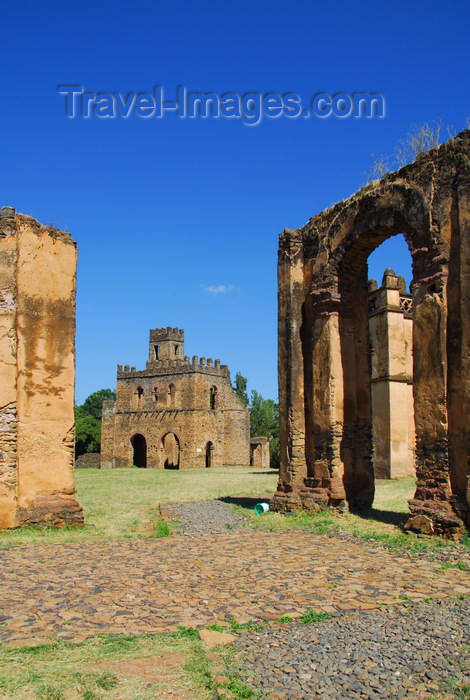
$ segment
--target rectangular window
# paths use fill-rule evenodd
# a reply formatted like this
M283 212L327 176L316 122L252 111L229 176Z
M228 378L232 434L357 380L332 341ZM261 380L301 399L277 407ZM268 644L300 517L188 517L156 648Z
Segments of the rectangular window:
M154 346L155 354L155 359L158 360L159 358L159 349L158 345L156 345Z

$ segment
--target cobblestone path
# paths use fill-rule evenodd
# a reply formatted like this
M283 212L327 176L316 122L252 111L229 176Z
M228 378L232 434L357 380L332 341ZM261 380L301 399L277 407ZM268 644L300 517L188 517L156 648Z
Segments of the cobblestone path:
M372 610L379 606L400 603L405 599L415 601L432 597L436 599L470 594L470 573L456 569L443 569L437 562L396 554L361 543L352 543L329 537L297 532L261 532L245 531L195 537L176 536L163 539L16 547L0 551L0 641L8 645L44 642L57 637L75 642L99 633L147 633L171 630L177 625L205 625L233 616L240 624L252 620L274 620L285 614L297 618L306 607L333 613L344 613L351 610Z

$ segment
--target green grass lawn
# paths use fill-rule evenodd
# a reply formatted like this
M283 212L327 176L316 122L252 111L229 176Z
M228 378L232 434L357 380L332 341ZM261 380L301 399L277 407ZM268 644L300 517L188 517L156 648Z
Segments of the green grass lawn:
M76 470L77 499L84 508L86 527L68 527L56 529L39 527L0 532L0 547L38 543L46 544L111 539L160 537L170 534L167 525L161 520L159 508L161 504L229 497L235 498L246 497L267 500L275 492L278 476L277 471L246 467L220 467L208 469L189 470L125 469L106 470L88 469ZM414 495L414 478L377 480L374 508L364 515L351 514L337 515L327 511L317 514L300 513L291 515L272 513L256 516L251 508L234 506L249 519L253 527L271 530L299 529L320 534L333 530L354 533L364 538L371 538L399 546L411 543L424 543L413 535L404 534L402 527L409 515L407 500ZM443 541L434 538L435 546Z
M206 700L214 695L210 690L211 676L204 646L197 637L196 631L183 629L180 633L146 636L108 636L96 637L78 644L58 642L36 647L25 647L17 649L2 649L0 661L0 697L5 700L98 700L105 698L112 700L151 700L155 698L190 700Z
M71 542L110 539L150 537L155 536L155 522L158 518L160 504L218 498L226 496L238 497L243 496L253 497L270 496L275 492L278 477L277 471L248 467L221 467L195 470L123 469L103 470L95 469L80 469L75 471L77 498L84 510L86 524L84 528L63 528L56 530L49 528L29 528L0 532L0 547L33 543Z

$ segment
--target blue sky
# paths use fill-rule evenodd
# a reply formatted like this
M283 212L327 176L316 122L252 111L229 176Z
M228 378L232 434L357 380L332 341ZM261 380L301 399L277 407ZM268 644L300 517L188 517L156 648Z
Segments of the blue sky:
M70 231L78 244L77 343L76 399L80 402L95 389L115 386L116 363L145 366L149 328L171 325L185 328L186 354L218 358L248 377L249 385L268 397L277 397L277 337L276 266L278 235L285 227L296 228L329 205L352 194L365 183L373 154L390 153L412 125L440 118L460 131L470 110L468 30L470 7L467 1L328 2L244 0L119 1L45 2L5 3L2 9L2 88L0 100L1 203ZM230 119L180 119L171 113L162 119L66 119L64 98L56 86L75 83L92 92L147 92L161 84L170 100L179 84L200 92L296 92L306 101L317 92L379 91L387 99L384 119L327 118L265 119L255 127ZM410 262L406 248L393 240L375 253L369 273L380 280L386 265L409 278Z

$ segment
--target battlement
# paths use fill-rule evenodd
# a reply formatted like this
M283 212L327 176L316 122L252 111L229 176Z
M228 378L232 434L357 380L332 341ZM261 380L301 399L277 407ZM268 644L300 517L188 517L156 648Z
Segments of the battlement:
M160 342L169 340L179 342L184 342L184 329L181 329L169 327L161 327L163 328L150 329L150 342Z
M117 378L142 378L148 376L160 376L191 373L202 373L221 377L230 378L230 374L227 365L222 365L220 359L216 359L194 356L190 359L189 355L184 355L184 329L167 327L167 328L150 329L149 357L144 370L137 371L134 366L118 364L117 369Z
M156 360L149 360L146 364L146 369L138 371L133 366L117 364L117 378L141 378L149 376L159 376L183 374L194 373L200 373L225 377L231 377L227 365L222 365L220 359L215 359L195 356L190 359L188 355L183 358Z

